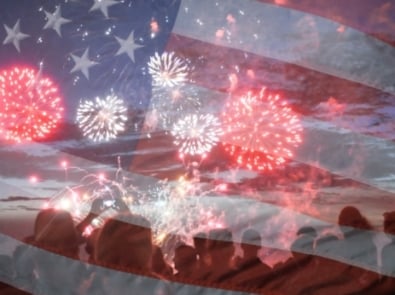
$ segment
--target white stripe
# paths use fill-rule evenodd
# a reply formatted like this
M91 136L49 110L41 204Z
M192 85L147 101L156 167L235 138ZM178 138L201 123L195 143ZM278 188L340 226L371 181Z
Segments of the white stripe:
M80 294L82 286L77 283L84 277L83 269L88 267L96 276L104 278L103 285L94 281L89 289L85 287L82 291L85 295L110 294L127 294L132 291L135 294L161 294L165 295L178 294L182 295L199 294L209 294L219 295L232 294L252 294L226 290L165 281L125 272L105 268L99 266L91 265L43 250L39 248L32 247L10 237L0 234L0 239L7 242L14 249L18 246L26 245L31 253L27 254L41 265L41 269L35 272L45 271L53 273L52 277L53 281L45 281L46 277L41 278L36 282L36 286L33 285L29 286L20 281L20 277L8 277L2 276L0 280L6 283L34 294ZM41 263L45 264L40 264L40 258L44 258ZM23 268L23 265L18 266Z
M182 1L173 32L180 35L217 45L241 50L263 56L291 63L373 87L395 94L395 49L391 46L356 30L348 27L344 33L336 32L340 24L321 17L290 9L257 2L253 0L224 0L220 1L206 0L182 0ZM216 38L216 31L223 28L227 29L232 33L226 38ZM227 18L230 14L235 21L233 30L231 24L227 24ZM312 38L317 40L312 43Z

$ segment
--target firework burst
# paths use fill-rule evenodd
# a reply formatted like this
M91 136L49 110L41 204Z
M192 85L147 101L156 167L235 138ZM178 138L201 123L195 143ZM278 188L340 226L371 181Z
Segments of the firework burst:
M161 56L157 53L151 58L148 64L148 72L152 77L154 86L165 87L172 87L180 85L186 82L189 72L189 67L186 61L180 58L175 56L174 52L164 52Z
M27 141L31 141L44 138L52 132L56 128L62 117L63 109L61 105L61 98L57 87L51 79L42 76L40 72L27 67L14 67L8 70L4 70L0 72L0 135L7 140L19 143Z
M150 106L150 115L155 117L156 124L155 128L160 128L164 130L168 130L180 119L186 114L194 114L199 112L202 105L198 95L193 86L187 85L182 85L177 87L167 88L154 86L152 90L152 96Z
M127 109L123 101L114 95L110 95L105 98L96 97L95 101L81 101L77 111L76 120L80 129L81 129L84 136L94 141L108 141L117 137L119 133L125 130L125 124L127 120Z
M223 140L225 148L230 155L233 156L238 164L252 170L271 170L276 167L285 163L287 159L292 158L294 149L299 146L302 141L301 137L302 127L299 118L292 110L285 101L282 101L278 95L267 95L264 88L257 97L250 92L243 96L235 98L228 102L222 115L222 123L224 127L224 133Z
M203 157L217 144L222 133L222 129L218 118L211 114L207 114L201 115L193 114L187 116L176 123L170 133L175 137L174 144L179 147L180 156L182 157L186 154L193 156L198 155Z

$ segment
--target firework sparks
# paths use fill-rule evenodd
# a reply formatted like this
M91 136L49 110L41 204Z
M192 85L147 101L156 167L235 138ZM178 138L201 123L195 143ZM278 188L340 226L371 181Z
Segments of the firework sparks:
M61 105L61 98L58 89L52 80L42 76L40 72L30 68L24 67L14 67L8 70L4 70L0 72L0 135L7 140L19 143L27 141L31 141L44 138L52 132L56 128L62 117L63 109Z
M150 221L154 235L155 242L159 244L166 244L166 235L176 233L181 236L192 238L195 233L208 230L212 228L224 227L225 221L224 215L222 211L212 207L201 198L208 192L201 193L195 190L196 183L190 182L181 177L175 182L160 181L148 187L145 193L141 194L138 205L132 207L132 211L137 211Z
M155 117L157 124L156 128L160 127L165 130L169 130L183 115L198 113L202 105L198 95L194 87L185 85L170 88L166 88L155 86L152 90L152 95L150 109L151 110L150 114L157 116Z
M121 203L128 204L132 204L134 200L133 196L137 194L138 190L131 182L128 178L121 176L119 170L116 171L115 178L107 177L104 172L92 173L78 167L67 167L68 170L76 170L79 175L79 183L72 186L68 186L58 192L52 197L48 203L44 204L45 208L51 208L67 210L71 213L76 223L78 223L93 209L96 214L100 214L91 225L93 229L102 225L106 218L110 217L116 214L117 210L125 208ZM97 200L95 206L93 204Z
M95 101L82 101L78 107L76 119L79 127L82 131L83 135L94 141L108 141L117 137L119 133L125 130L125 124L127 120L127 109L123 101L114 95L110 95L105 98L96 97Z
M148 64L148 71L151 75L153 80L153 85L163 87L172 87L180 85L186 82L189 71L189 67L185 60L175 56L174 52L169 53L165 51L161 56L157 53L151 58Z
M174 142L179 148L180 157L182 157L186 154L194 156L195 155L205 156L218 142L219 138L222 134L222 129L218 118L211 114L206 114L202 115L192 114L193 115L188 115L184 118L178 121L174 126L171 132L175 138Z
M118 175L119 171L117 171L114 180L110 177L103 177L103 173L90 173L77 167L69 167L68 169L76 170L84 175L76 185L64 188L55 195L47 202L43 203L43 208L55 208L69 211L78 225L93 208L99 206L94 212L101 214L93 220L85 230L86 236L94 229L102 226L106 219L115 216L121 208L117 208L117 203L120 199L132 212L137 212L148 219L151 224L155 240L158 244L166 243L165 237L169 234L176 233L191 238L197 232L225 226L224 212L212 206L208 199L201 198L209 194L215 193L215 191L207 191L201 192L196 190L196 183L188 181L184 177L180 177L178 181L170 182L165 180L156 182L144 187L135 187L133 179Z
M222 121L224 128L224 145L227 152L234 157L239 165L246 167L251 170L271 170L276 167L285 163L286 159L292 158L294 149L301 143L302 126L298 117L287 104L286 101L282 101L278 95L267 95L264 88L257 97L250 92L243 96L234 99L228 102L222 115Z

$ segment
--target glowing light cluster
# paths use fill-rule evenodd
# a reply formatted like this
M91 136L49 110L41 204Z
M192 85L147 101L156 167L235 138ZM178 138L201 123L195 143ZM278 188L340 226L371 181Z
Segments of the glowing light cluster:
M181 84L186 82L189 71L189 67L186 61L176 56L174 52L165 52L160 55L156 52L154 56L151 57L148 63L148 72L152 77L153 81L153 85L163 87L173 87Z
M58 88L50 78L42 76L40 72L34 69L27 67L14 67L0 72L0 136L4 139L18 143L31 141L45 138L57 127L62 118L63 110L62 103L62 99L59 93Z
M302 126L298 117L288 105L286 101L280 99L279 95L266 94L264 87L257 96L249 92L245 95L234 98L227 103L221 117L224 130L224 135L223 140L226 151L233 156L235 160L238 164L251 170L271 170L276 167L285 163L287 159L292 158L295 148L299 146L302 141L301 135L302 131Z
M81 101L77 110L76 120L80 129L81 129L84 136L94 141L108 141L117 137L119 133L125 130L125 126L127 119L127 109L123 100L114 95L110 95L104 98L96 97L95 101Z
M186 116L176 123L170 133L175 137L174 144L179 147L179 151L181 158L186 154L194 156L195 155L204 156L218 143L219 139L222 134L222 130L220 122L218 118L211 114L203 114L201 115L194 114Z
M166 235L175 233L191 238L197 232L225 226L225 220L223 211L213 207L208 199L205 204L200 197L217 192L216 188L204 191L196 190L196 184L180 176L179 181L169 182L165 180L155 182L143 187L138 187L133 183L134 179L123 176L120 167L116 173L114 179L107 177L102 173L96 173L92 174L77 167L68 167L64 169L74 169L87 175L80 178L80 183L73 186L64 188L43 205L44 208L50 208L61 209L69 211L77 224L92 210L100 215L93 220L84 231L87 236L95 228L102 226L106 219L115 216L120 209L124 210L124 206L118 207L119 200L133 212L137 212L148 219L151 223L154 240L159 244L166 243Z
M147 191L138 200L138 206L132 206L130 210L138 212L149 220L153 230L155 242L166 247L166 242L167 235L176 233L181 236L190 238L196 233L202 231L208 231L208 229L225 227L225 220L223 211L215 208L201 201L199 197L203 197L204 195L213 192L211 191L199 192L195 190L196 184L192 183L181 177L175 182L160 181L148 187Z

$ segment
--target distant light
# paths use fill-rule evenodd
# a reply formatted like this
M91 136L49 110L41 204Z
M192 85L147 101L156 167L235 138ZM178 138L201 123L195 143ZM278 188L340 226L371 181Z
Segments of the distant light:
M61 161L61 165L65 170L68 166L68 162L66 160L62 160L64 161Z
M216 190L221 191L226 191L228 188L227 184L225 183L221 184L219 184L216 188Z
M234 24L236 21L234 17L232 16L234 15L228 14L226 18L228 22L229 23Z
M98 179L101 181L105 180L106 178L104 173L100 173L98 176Z
M65 210L70 209L71 205L71 203L69 199L65 198L62 199L60 204L61 208Z
M38 178L36 175L33 175L29 177L29 181L34 184L38 182L39 179Z
M159 26L158 22L154 19L152 19L150 24L151 32L151 38L157 37L156 36L159 31Z

